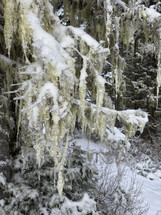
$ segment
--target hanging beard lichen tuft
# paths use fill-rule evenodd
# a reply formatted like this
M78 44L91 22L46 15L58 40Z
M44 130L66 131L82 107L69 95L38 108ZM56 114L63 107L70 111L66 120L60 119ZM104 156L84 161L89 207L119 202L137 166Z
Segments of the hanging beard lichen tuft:
M16 23L17 25L16 21L17 9L17 5L14 1L10 0L3 0L4 8L4 16L5 22L4 31L4 35L6 47L8 50L8 54L10 57L10 52L12 44L13 37L16 30Z
M5 22L4 33L6 46L9 54L12 46L13 37L16 37L24 55L20 60L21 64L17 74L17 80L19 88L15 90L16 96L15 100L20 100L17 124L17 136L21 135L21 138L26 145L31 144L35 148L38 167L43 164L44 151L47 150L53 158L58 175L57 188L60 195L62 197L64 183L63 172L68 144L67 135L74 132L76 121L81 122L82 130L90 136L94 132L98 133L102 142L107 125L114 129L116 118L120 118L124 122L125 132L129 138L134 135L137 128L135 121L129 121L136 112L117 112L111 108L103 107L103 103L105 94L105 87L106 81L102 74L103 69L111 50L105 48L97 41L81 29L70 26L63 26L57 16L53 14L51 4L46 0L39 1L35 0L19 0L15 1L7 0L2 3L4 3L4 14ZM115 83L116 95L120 89L122 80L122 74L125 66L119 52L120 26L120 18L117 17L114 21L115 25L114 45L116 57L113 61L113 71L115 71ZM112 35L112 1L108 0L105 7L108 13L105 17L107 22L106 29L106 41L109 48ZM127 30L125 43L128 48L133 39L133 35L134 31L133 26L124 26ZM148 118L140 111L137 117L141 132ZM67 1L63 1L65 5L64 16L66 20L67 13L66 9L67 5ZM160 69L158 75L158 86L160 86ZM142 117L146 119L141 123ZM73 12L72 19L76 15Z

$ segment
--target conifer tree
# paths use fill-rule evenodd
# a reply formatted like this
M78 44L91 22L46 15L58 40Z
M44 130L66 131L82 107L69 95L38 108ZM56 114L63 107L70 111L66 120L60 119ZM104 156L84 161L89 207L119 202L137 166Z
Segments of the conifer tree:
M97 1L54 1L43 0L39 1L35 0L3 0L0 4L0 9L2 20L0 27L0 44L1 50L0 61L1 77L5 76L5 82L1 87L3 106L9 102L13 101L15 124L12 116L8 112L6 120L11 130L16 129L14 148L20 148L22 153L23 170L27 168L30 148L35 150L37 168L40 169L44 165L46 153L53 158L53 163L57 173L56 184L59 195L63 196L63 189L65 182L65 175L63 174L67 158L68 140L69 135L73 135L76 125L79 124L88 137L95 133L99 135L101 142L108 138L109 132L114 133L119 120L121 125L121 131L126 135L127 139L133 137L138 130L141 134L148 119L148 114L141 110L126 110L126 104L123 95L127 93L126 88L126 84L127 61L133 59L137 55L138 61L150 54L155 55L156 65L156 93L155 105L157 109L159 102L159 88L161 84L160 51L161 52L159 23L160 15L157 11L159 7L159 3L150 8L148 2L132 0L128 2L124 1L97 0ZM149 26L156 30L154 35L150 35ZM133 85L138 89L140 84L133 82ZM88 18L88 15L91 19L91 25ZM4 133L3 127L0 132ZM144 84L140 82L141 88Z

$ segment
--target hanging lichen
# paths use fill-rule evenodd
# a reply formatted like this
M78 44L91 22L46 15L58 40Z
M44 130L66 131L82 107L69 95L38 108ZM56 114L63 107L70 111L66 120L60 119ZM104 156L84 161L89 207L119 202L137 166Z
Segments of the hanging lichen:
M28 57L27 57L29 53L30 50L29 49L32 42L32 37L33 31L30 26L28 19L29 11L30 7L30 3L28 3L28 5L22 1L20 1L19 10L19 30L18 28L19 36L21 41L24 54L26 58L26 61L28 61Z
M6 47L8 50L8 55L10 55L11 45L12 45L13 35L16 30L15 22L17 10L17 5L14 1L10 0L8 0L4 1L6 0L3 1L4 5L4 20L5 18L4 34Z
M96 78L96 85L97 93L96 97L97 111L96 109L97 115L98 115L100 111L100 107L102 106L103 102L104 95L105 89L105 85L104 87L105 83L105 80L102 78L103 77L98 75Z
M101 140L101 142L103 142L105 130L106 129L106 125L107 121L106 123L107 115L103 113L100 113L98 123L97 127L98 126L97 130L98 128L98 132L100 136Z
M81 71L80 71L81 73L80 78L79 89L79 93L81 104L80 103L81 107L81 111L82 123L83 129L84 127L84 117L85 105L86 89L86 79L87 75L86 71L87 67L87 61L86 59L82 59L84 60L83 63L83 67Z
M24 63L19 68L17 81L19 82L19 88L13 92L17 94L15 100L20 100L19 116L18 123L18 136L21 131L21 138L24 145L32 144L35 149L37 161L39 168L43 163L43 159L44 151L47 150L53 158L58 175L57 187L60 195L62 197L64 184L63 171L68 144L68 134L74 131L76 120L82 123L82 127L89 137L94 132L98 133L103 141L105 131L107 126L114 128L117 115L125 122L125 134L128 129L128 136L133 135L138 125L141 132L147 120L141 121L142 118L147 118L141 112L137 113L118 112L103 106L105 91L105 85L106 81L102 74L103 67L109 54L109 49L104 47L98 42L82 30L71 26L63 26L58 18L53 14L51 4L46 0L41 1L33 0L20 0L13 4L13 1L8 0L4 2L5 12L5 33L6 47L10 52L14 32L16 31L16 38L19 42L23 51L24 55L21 60ZM116 88L116 93L120 89L122 78L122 71L124 67L124 63L119 54L119 42L120 20L118 16L115 20L116 27L115 32L115 47L116 59L114 59L114 69L117 69L115 76ZM109 20L106 29L106 35L109 47L112 22ZM106 18L111 19L111 2L107 1L107 6L109 14ZM13 24L12 18L13 14L17 14L18 27ZM69 7L68 2L64 0L64 6L65 20L68 14L66 7ZM91 0L86 6L86 11L90 11L90 5L94 3ZM129 34L127 43L130 43L132 36ZM74 21L76 10L71 15ZM130 118L135 115L136 121ZM77 61L81 64L77 66Z
M139 110L136 111L132 110L128 110L130 111L125 112L127 111L120 111L122 112L118 113L118 116L117 116L119 120L123 120L124 124L124 128L126 136L129 138L135 135L136 131L140 131L138 132L142 133L146 122L148 121L148 114L143 112ZM131 114L134 114L135 118L133 118Z

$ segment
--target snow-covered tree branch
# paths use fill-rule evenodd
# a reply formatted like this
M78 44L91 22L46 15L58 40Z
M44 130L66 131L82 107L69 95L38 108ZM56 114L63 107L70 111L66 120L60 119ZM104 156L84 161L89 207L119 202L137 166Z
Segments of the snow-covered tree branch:
M155 55L156 64L155 69L155 99L156 109L159 108L159 89L161 85L161 27L159 24L161 17L160 12L157 12L157 4L153 5L149 7L141 1L130 0L129 2L120 0L75 1L71 1L71 7L68 0L61 1L35 0L2 0L2 5L0 2L0 9L4 22L0 27L0 34L5 42L5 49L3 45L3 50L0 54L0 70L6 70L7 81L5 91L5 95L14 95L13 100L16 108L16 124L17 142L25 148L23 156L28 156L27 153L30 147L34 148L37 162L39 169L43 166L46 150L54 160L54 164L57 170L57 188L60 196L62 196L65 180L63 172L68 154L68 137L73 135L77 124L81 126L82 131L89 137L93 134L97 134L102 142L108 139L108 134L115 134L116 128L125 137L126 141L135 136L136 132L142 133L148 120L148 113L137 106L129 109L119 103L122 102L124 95L128 94L128 88L132 82L134 88L140 89L137 82L129 80L125 74L129 72L128 62L136 58L136 71L139 62L149 55ZM90 30L87 15L98 11L99 15L91 19L92 26ZM143 84L141 81L141 88Z

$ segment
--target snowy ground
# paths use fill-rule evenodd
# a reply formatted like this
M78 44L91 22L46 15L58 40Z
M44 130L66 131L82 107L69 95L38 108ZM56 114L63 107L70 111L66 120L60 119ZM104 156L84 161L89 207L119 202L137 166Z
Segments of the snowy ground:
M142 194L143 198L145 201L149 206L149 211L148 209L147 215L161 215L161 179L158 177L153 177L153 176L151 177L155 179L153 180L151 180L140 175L136 175L136 181L140 184L142 184ZM81 148L88 151L95 152L99 150L105 150L105 146L103 144L99 143L95 143L91 141L88 141L86 137L82 137L84 138L75 139L74 141L76 141L78 145L81 145ZM130 172L130 169L128 173L128 179L130 174L132 178L133 177L134 173Z
M143 196L145 200L149 205L150 207L148 212L147 215L161 215L161 179L155 180L150 180L145 178L145 177L138 175L137 176L137 180L141 183L143 183L143 187L142 188L143 192Z

